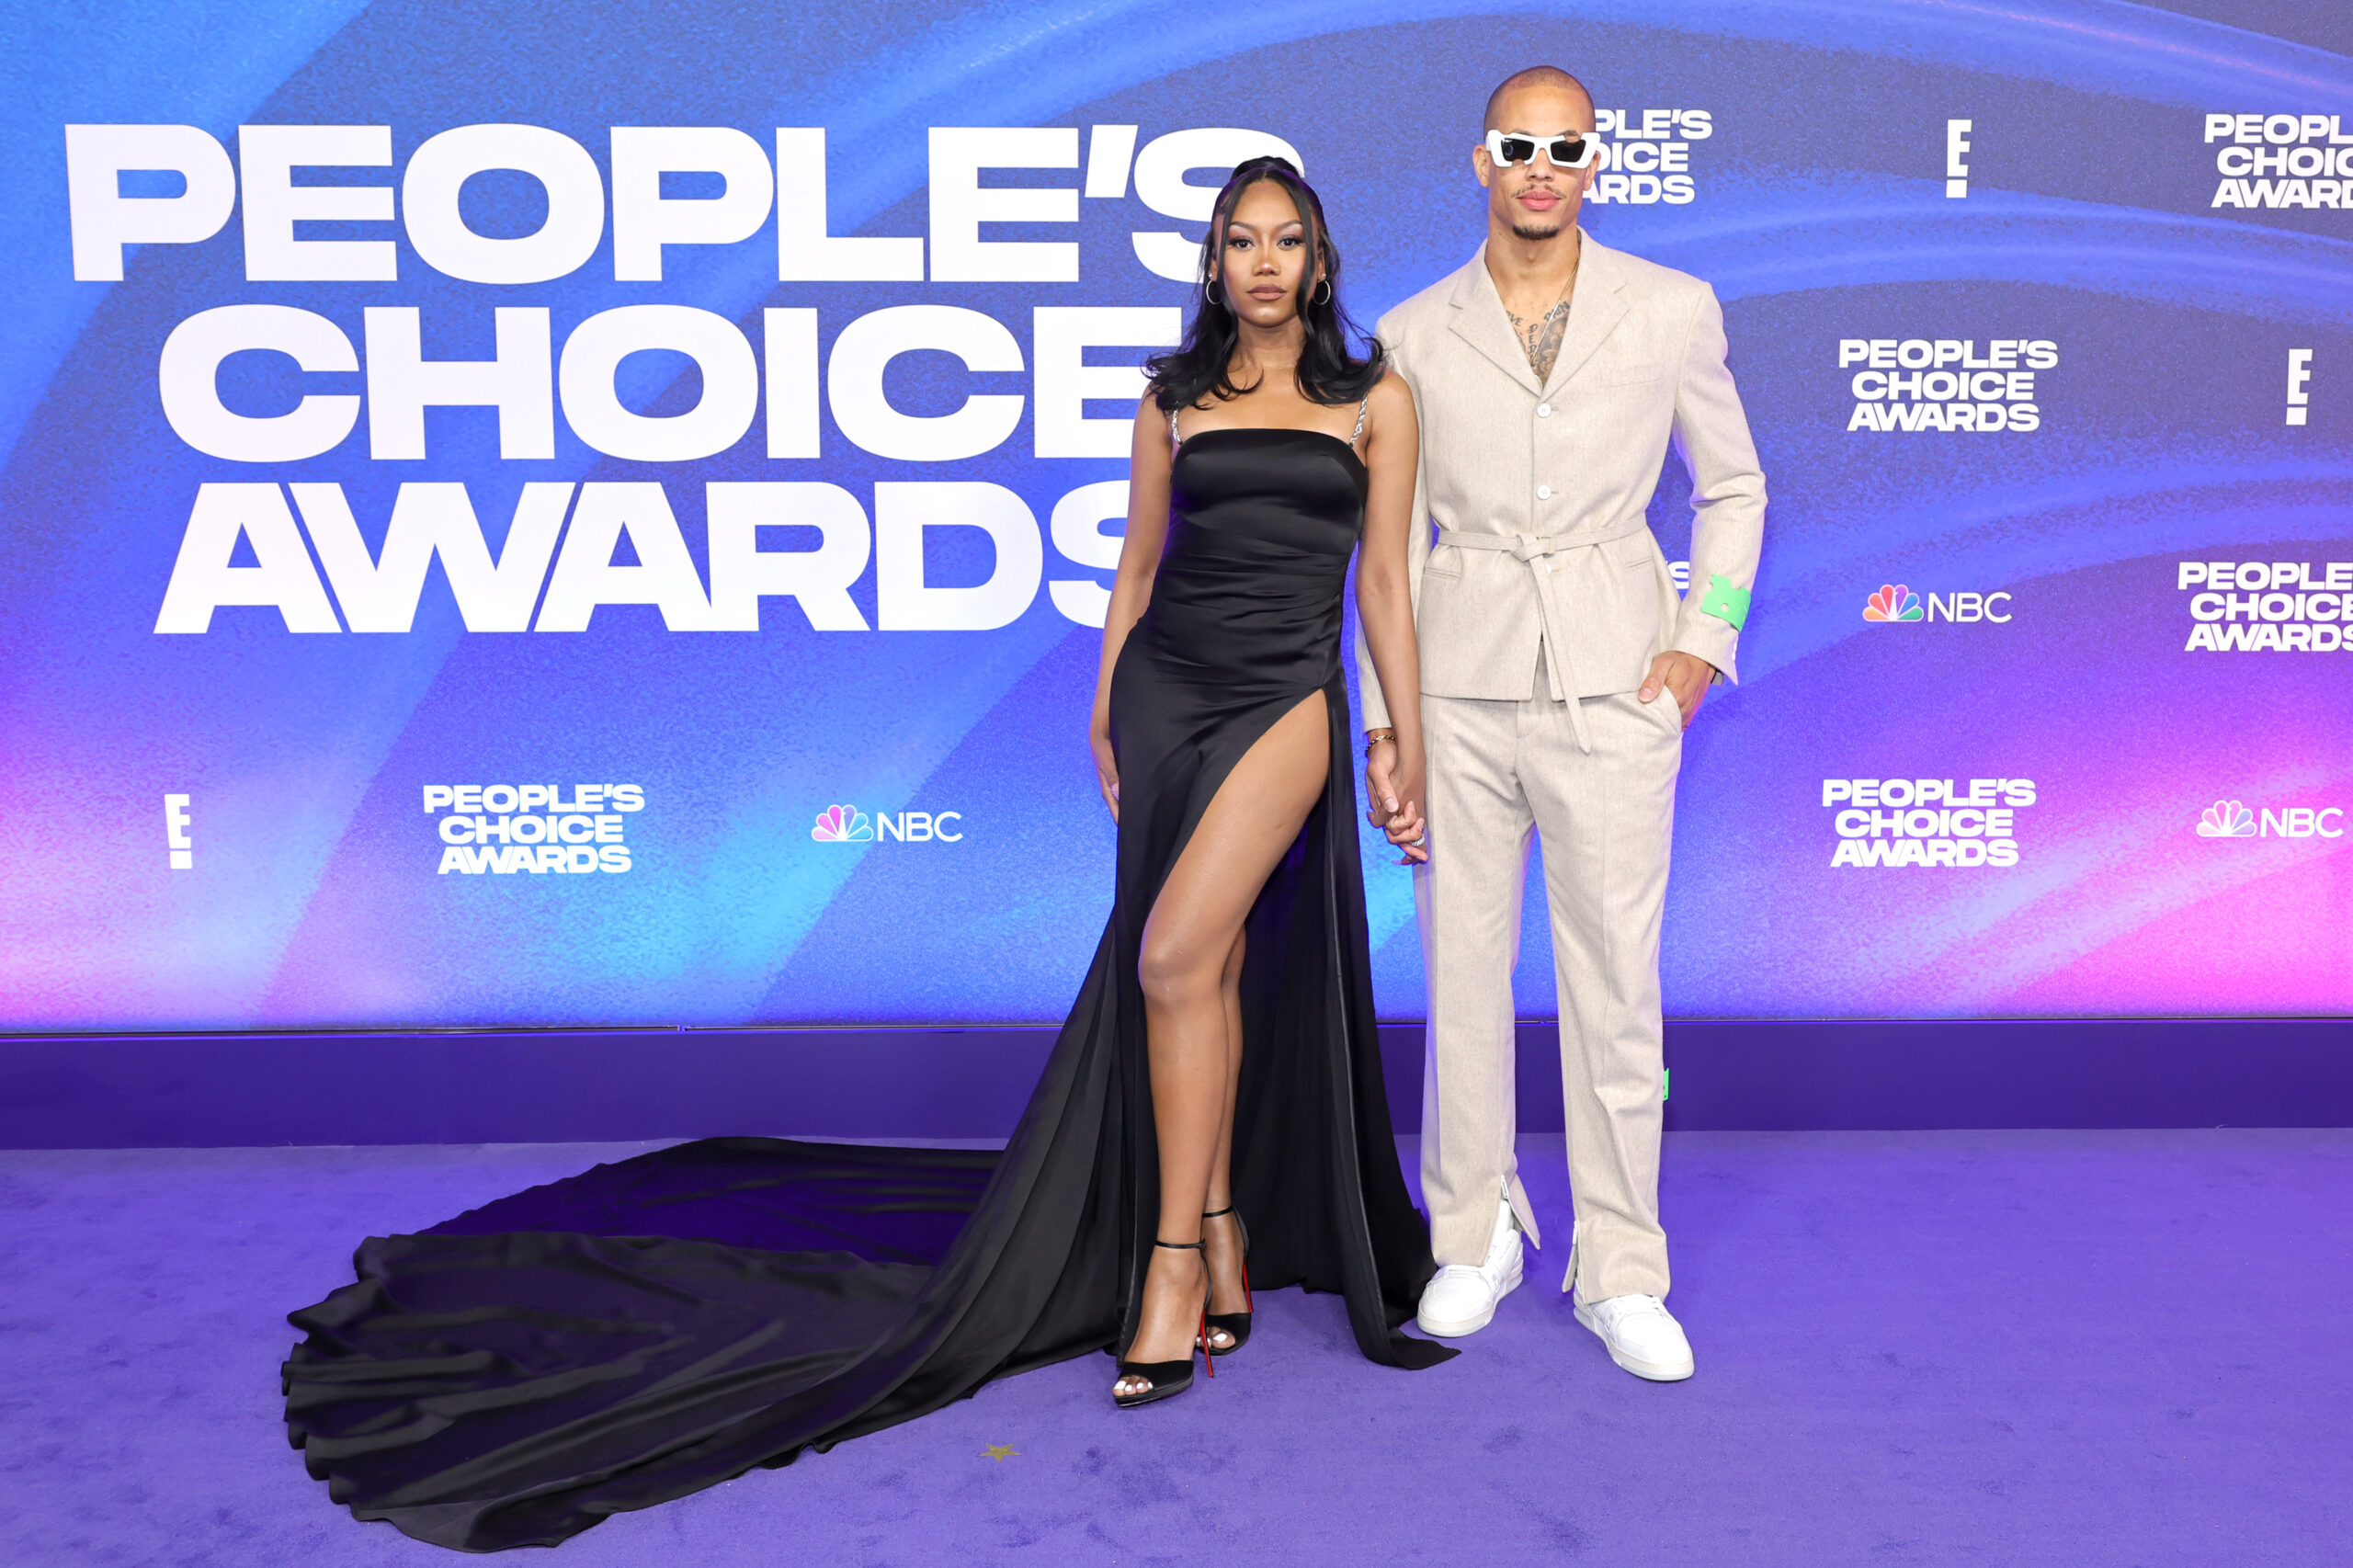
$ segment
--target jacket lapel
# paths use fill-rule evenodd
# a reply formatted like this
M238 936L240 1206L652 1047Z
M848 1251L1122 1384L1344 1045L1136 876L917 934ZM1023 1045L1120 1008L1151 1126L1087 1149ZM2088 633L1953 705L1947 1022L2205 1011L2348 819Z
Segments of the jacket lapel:
M1484 263L1483 243L1467 266L1457 273L1451 298L1453 332L1531 394L1541 395L1542 389L1535 378Z
M1628 280L1627 270L1620 263L1619 254L1585 234L1567 328L1549 380L1540 395L1552 396L1597 350L1629 312L1621 293Z

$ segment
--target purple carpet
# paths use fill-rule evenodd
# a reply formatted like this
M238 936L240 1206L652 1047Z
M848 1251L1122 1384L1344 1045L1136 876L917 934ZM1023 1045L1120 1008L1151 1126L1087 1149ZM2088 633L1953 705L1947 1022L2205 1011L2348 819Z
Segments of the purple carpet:
M580 1568L775 1568L775 1564L1513 1563L1581 1558L1613 1564L2301 1564L2346 1561L2353 1540L2352 1131L1670 1134L1664 1203L1698 1377L1658 1388L1614 1369L1557 1291L1567 1223L1559 1138L1524 1141L1529 1189L1556 1242L1462 1358L1420 1374L1378 1369L1357 1356L1336 1297L1261 1296L1262 1328L1218 1378L1169 1405L1120 1414L1108 1404L1109 1361L1093 1357L1000 1383L938 1415L660 1508L620 1517L558 1550ZM425 1226L500 1194L644 1147L605 1145L0 1153L0 1559L11 1564L358 1565L448 1563L451 1555L343 1515L283 1442L275 1368L294 1337L281 1315L342 1282L359 1237Z

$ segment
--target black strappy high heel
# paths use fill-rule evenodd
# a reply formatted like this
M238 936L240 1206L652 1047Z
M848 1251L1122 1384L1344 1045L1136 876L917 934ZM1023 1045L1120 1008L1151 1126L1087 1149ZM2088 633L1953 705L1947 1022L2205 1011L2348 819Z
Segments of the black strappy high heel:
M1231 1338L1232 1343L1222 1347L1213 1345L1204 1338L1204 1350L1212 1358L1237 1352L1249 1340L1253 1313L1247 1269L1248 1239L1246 1225L1230 1203L1225 1209L1203 1214L1205 1220L1231 1215L1235 1219L1241 1251L1241 1269L1246 1306L1243 1312L1227 1313L1204 1313L1205 1334L1222 1332Z
M1183 1361L1142 1363L1121 1359L1118 1361L1114 1394L1115 1404L1120 1408L1129 1408L1172 1397L1188 1390L1194 1381L1194 1364L1189 1351ZM1209 1323L1206 1311L1209 1295L1204 1243L1175 1244L1155 1240L1154 1246L1169 1250L1189 1250L1204 1253L1204 1285L1203 1313L1196 1342L1204 1352L1208 1352ZM1142 1392L1131 1395L1117 1392L1117 1383L1131 1379L1142 1379L1148 1385ZM1209 1368L1209 1375L1214 1377L1213 1362Z

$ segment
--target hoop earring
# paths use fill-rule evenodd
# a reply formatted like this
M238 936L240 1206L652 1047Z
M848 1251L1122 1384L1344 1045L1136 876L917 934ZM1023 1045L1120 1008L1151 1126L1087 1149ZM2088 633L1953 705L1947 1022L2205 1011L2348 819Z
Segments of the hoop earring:
M1328 304L1332 301L1333 293L1331 280L1327 278L1321 280L1322 293L1320 298L1311 295L1310 303L1313 305Z
M1222 305L1223 302L1218 291L1218 283L1212 279L1205 282L1203 289L1203 297L1206 302L1214 305Z

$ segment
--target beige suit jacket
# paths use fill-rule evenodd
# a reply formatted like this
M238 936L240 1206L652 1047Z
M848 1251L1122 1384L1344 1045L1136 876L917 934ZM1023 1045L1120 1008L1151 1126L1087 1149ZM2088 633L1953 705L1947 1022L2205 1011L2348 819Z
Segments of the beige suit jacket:
M1566 333L1548 383L1538 384L1480 252L1461 270L1387 312L1377 333L1416 401L1421 443L1415 515L1457 533L1506 536L1509 550L1435 546L1427 525L1411 529L1408 552L1425 694L1518 700L1533 695L1540 643L1559 643L1547 664L1552 697L1597 697L1636 689L1655 653L1672 648L1695 654L1735 680L1736 626L1704 608L1714 577L1744 594L1753 587L1762 540L1765 485L1726 357L1721 308L1706 282L1601 245L1586 234ZM1693 477L1692 592L1678 600L1664 554L1643 521L1672 439ZM1390 722L1370 653L1358 632L1360 690L1368 727Z

